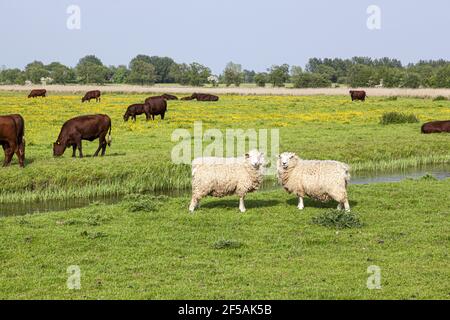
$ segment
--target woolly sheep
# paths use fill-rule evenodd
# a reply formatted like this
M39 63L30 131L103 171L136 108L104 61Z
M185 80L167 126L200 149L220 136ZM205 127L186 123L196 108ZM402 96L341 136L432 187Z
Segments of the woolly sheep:
M263 177L264 154L256 150L252 150L243 157L233 159L227 158L207 157L209 158L197 158L193 160L192 173L192 197L189 209L192 213L198 205L200 200L204 197L208 195L219 197L236 194L240 197L239 208L240 212L245 212L244 198L247 193L257 190L262 183Z
M306 195L312 198L323 202L331 200L339 202L338 209L345 208L346 212L350 210L347 194L347 185L350 179L349 168L347 164L341 162L328 160L323 161L319 160L301 160L295 153L289 152L280 154L277 163L277 170L278 180L287 192L296 194L299 198L298 207L300 210L304 208L303 197Z

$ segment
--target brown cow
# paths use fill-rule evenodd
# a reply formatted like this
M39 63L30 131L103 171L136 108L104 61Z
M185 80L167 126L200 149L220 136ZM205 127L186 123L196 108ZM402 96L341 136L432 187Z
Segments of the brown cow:
M13 114L15 115L0 116L0 146L1 144L5 154L5 158L3 166L8 166L11 162L14 153L16 153L19 160L19 166L24 168L25 154L24 125L24 120L22 116L17 114Z
M73 118L65 122L57 139L53 146L53 150L54 156L60 156L64 154L66 148L72 146L73 150L72 157L76 157L76 150L78 147L80 158L83 158L82 149L82 140L92 141L98 138L99 140L99 146L93 157L98 155L101 148L102 152L101 155L104 156L106 149L106 145L111 146L111 120L109 116L101 114L95 115L86 115Z
M152 120L154 120L155 115L161 115L161 120L164 120L164 117L167 110L167 104L166 100L161 98L162 99L151 99L147 101L144 105L146 112L148 118L151 114Z
M93 91L88 91L81 100L82 103L86 101L90 102L91 99L96 99L96 102L100 102L101 98L100 99L101 93L99 90L91 90Z
M136 117L137 115L146 114L146 120L148 121L150 117L149 110L150 109L144 105L146 104L131 104L127 109L123 117L124 121L126 122L131 116L132 120L136 121Z
M218 101L219 99L219 97L211 94L195 93L193 93L191 97L193 98L191 99L195 99L198 101Z
M365 101L366 96L367 96L365 91L361 90L351 90L349 91L352 101L357 100Z
M450 132L450 120L446 120L444 121L434 121L423 124L421 128L421 132L425 134L434 133Z
M178 98L176 96L168 94L162 94L164 95L156 96L149 97L146 99L145 100L146 103L148 100L157 99L174 100L178 100Z
M33 89L28 96L28 98L42 97L46 97L46 93L47 93L46 89Z

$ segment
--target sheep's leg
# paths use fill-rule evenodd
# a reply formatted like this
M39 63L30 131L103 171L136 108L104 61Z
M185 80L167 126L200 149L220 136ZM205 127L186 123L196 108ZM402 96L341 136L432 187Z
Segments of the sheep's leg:
M350 211L350 208L348 200L346 199L344 203L345 212L346 211Z
M304 206L303 197L299 196L299 200L297 208L300 210L303 210L304 208Z
M337 208L337 210L342 210L343 208L343 203L341 202L339 202Z
M240 196L239 205L239 209L242 213L246 211L245 205L244 202L244 196L242 196L241 198Z
M189 207L189 211L192 212L194 212L195 208L197 208L199 204L199 199L198 199L194 197L192 197L191 202Z

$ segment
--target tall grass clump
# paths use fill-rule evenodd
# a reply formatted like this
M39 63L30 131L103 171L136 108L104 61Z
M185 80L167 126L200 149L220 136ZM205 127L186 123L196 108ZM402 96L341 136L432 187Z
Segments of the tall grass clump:
M397 112L387 112L383 113L381 118L380 120L380 124L385 125L392 124L411 123L415 123L419 122L419 120L413 113L409 114Z
M161 205L164 200L167 200L167 196L161 196L139 195L128 195L123 199L122 204L123 208L130 212L149 212L156 211L159 206Z
M432 100L435 101L445 101L449 99L444 96L440 95L436 97Z
M312 218L312 223L315 224L331 228L341 229L350 228L358 228L364 226L358 215L353 212L339 210L333 209L335 210L328 210Z

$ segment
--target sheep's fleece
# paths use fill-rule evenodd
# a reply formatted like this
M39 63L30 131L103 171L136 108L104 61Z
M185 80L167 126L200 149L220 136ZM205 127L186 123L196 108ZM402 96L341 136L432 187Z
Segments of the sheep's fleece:
M336 200L339 204L338 209L344 208L349 211L347 192L347 185L350 179L349 168L347 164L341 162L328 160L301 160L295 153L289 152L285 152L280 155L277 163L278 180L287 192L296 194L299 198L299 209L303 209L303 197L306 195L316 200L323 201Z
M257 190L262 183L263 177L264 154L256 150L252 150L243 157L235 158L220 158L216 157L200 158L193 159L192 172L192 199L190 209L191 213L197 207L200 200L204 197L208 195L219 197L236 194L240 197L240 203L239 207L242 212L245 212L244 198L247 193Z

